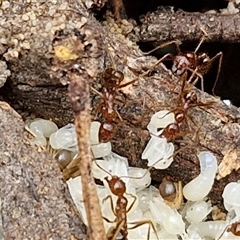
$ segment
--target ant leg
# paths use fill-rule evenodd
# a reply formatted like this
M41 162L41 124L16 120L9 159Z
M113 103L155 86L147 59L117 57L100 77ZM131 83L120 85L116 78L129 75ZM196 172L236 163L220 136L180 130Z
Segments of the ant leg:
M205 41L206 37L204 35L201 39L194 52L195 54L197 52L204 41Z
M111 209L115 216L116 216L116 213L114 209L113 202L111 195L109 195L103 199L102 202L103 203L109 199L110 199L110 203Z
M177 48L178 52L180 52L179 46L181 43L181 41L176 40L172 40L174 41L167 42L160 45L156 47L148 52L144 52L143 55L147 55L161 48L167 47L168 46L172 44L175 44Z
M149 225L148 229L147 240L150 240L150 226L151 226L158 240L159 240L156 229L152 222L153 221L147 220L142 220L144 221L140 221L131 223L129 224L134 224L136 225L132 227L128 227L128 229L134 229L145 224L148 224Z
M132 197L133 198L135 199L133 201L127 210L126 209L126 213L127 213L131 210L137 199L137 197L131 194L127 193L125 194L128 195Z
M120 221L122 222L115 227L117 228L112 227L114 228L108 230L107 237L107 239L114 240L116 240L119 233L124 225L124 221Z
M217 97L216 96L216 95L214 91L217 84L218 79L219 77L222 64L223 53L221 52L220 52L212 58L211 61L212 63L215 59L219 58L219 61L217 74L216 79L213 86L212 90L213 96Z

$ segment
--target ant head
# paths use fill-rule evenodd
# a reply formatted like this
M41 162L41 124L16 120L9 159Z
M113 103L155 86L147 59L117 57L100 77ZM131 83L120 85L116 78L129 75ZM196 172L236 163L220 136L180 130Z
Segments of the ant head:
M164 129L162 133L161 132L161 136L166 137L166 138L168 141L172 141L175 137L178 132L179 132L179 128L178 124L174 123L169 124L165 129L164 127Z
M114 195L119 196L123 196L123 195L126 191L126 185L124 181L119 177L115 175L113 175L109 180L109 177L105 177L104 179L108 182L109 186L109 187Z
M196 54L193 52L189 52L187 53L179 53L174 59L172 68L172 72L176 74L177 75L182 75L186 69L195 69L196 67Z
M110 88L116 88L121 82L124 78L124 76L122 72L114 69L112 68L108 68L103 72L101 80L102 87L103 86Z

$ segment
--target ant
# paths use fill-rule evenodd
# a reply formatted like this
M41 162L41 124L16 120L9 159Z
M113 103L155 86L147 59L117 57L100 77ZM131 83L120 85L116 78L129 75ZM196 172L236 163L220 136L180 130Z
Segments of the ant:
M137 78L133 80L123 84L120 83L124 80L124 74L120 71L113 68L107 68L103 73L101 77L102 92L98 92L97 90L92 87L91 89L100 96L101 96L102 100L97 109L101 109L103 120L101 123L99 130L99 140L101 143L105 143L111 140L113 137L116 131L116 123L118 117L121 121L123 121L120 115L116 109L115 106L115 102L117 101L122 102L121 100L116 98L117 93L119 89L123 88L137 81L140 78ZM143 74L141 75L143 76L149 73L147 72Z
M194 51L189 51L183 52L181 51L179 46L181 43L180 41L174 40L163 44L144 54L149 54L158 49L161 48L168 46L172 44L175 44L177 49L178 54L176 56L170 53L167 54L157 61L156 65L164 60L167 60L169 57L173 62L173 64L171 69L174 74L178 76L181 76L184 72L188 71L193 72L201 79L201 87L202 91L204 91L203 80L203 75L205 75L210 69L214 61L219 58L219 62L218 67L216 79L213 87L212 90L213 95L216 96L215 95L214 91L218 80L221 68L222 62L223 53L221 52L217 53L214 57L210 58L206 53L198 53L198 51L200 47L205 40L205 36L203 36L199 43ZM206 35L207 35L204 30L202 30L205 34Z
M116 223L116 227L111 229L110 227L110 232L108 232L108 239L111 240L119 239L119 235L121 235L121 240L127 240L128 230L130 229L134 229L140 226L145 224L149 224L148 232L147 237L148 240L150 239L150 225L152 228L157 238L158 239L159 239L157 233L157 232L153 224L150 220L145 220L131 223L129 223L135 225L131 227L127 227L127 214L133 207L137 199L136 196L133 195L129 193L126 193L126 185L124 181L118 176L117 175L113 175L96 163L97 166L102 170L111 176L110 180L108 176L104 178L108 184L111 191L113 195L117 197L116 205L114 209L113 198L109 195L103 199L103 203L104 202L109 198L110 202L111 209L115 216L116 217L114 221L110 221L110 220L104 217L102 218L106 221L110 223ZM132 196L133 200L129 207L127 207L128 203L128 199L123 195L127 195ZM140 178L144 177L147 172L146 170L146 173L141 177Z
M198 75L196 78L191 84L187 86L187 83L191 82L191 81L197 70L198 69L195 69L192 74L192 75L188 81L186 81L186 79L187 73L184 73L183 77L184 77L180 93L178 99L176 108L168 113L167 114L171 113L172 111L175 115L175 118L174 116L175 121L166 126L160 134L159 137L165 137L169 142L174 140L181 135L180 132L180 128L184 121L186 121L187 113L191 108L196 107L205 106L209 106L213 104L214 102L203 103L199 101L198 101L196 93L192 91L194 86L198 80Z

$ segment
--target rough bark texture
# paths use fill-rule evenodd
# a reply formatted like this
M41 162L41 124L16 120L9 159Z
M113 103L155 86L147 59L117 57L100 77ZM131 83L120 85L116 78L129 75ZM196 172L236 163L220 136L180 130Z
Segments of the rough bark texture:
M0 129L1 134L0 143L0 159L1 163L0 174L0 190L3 225L4 230L3 235L5 239L63 239L85 239L85 228L78 215L71 201L67 190L61 179L61 174L57 162L44 151L31 144L29 140L31 136L24 128L24 123L19 115L6 103L0 101L0 116L1 114Z
M103 70L108 66L115 67L124 73L126 82L132 80L139 74L151 68L156 62L156 58L143 56L134 43L125 39L127 35L132 37L134 27L131 23L123 22L118 27L110 17L100 24L92 15L90 8L95 5L92 1L47 1L42 4L23 0L9 3L10 5L2 7L0 22L1 41L0 51L12 74L7 83L2 89L2 95L6 96L23 109L27 109L39 116L52 119L60 125L73 121L73 116L70 104L66 96L67 84L66 72L73 68L87 71L86 81L92 82L97 89L100 87L97 80ZM79 239L83 239L80 221L67 203L65 188L61 180L61 175L55 162L45 153L39 153L35 147L24 141L24 126L20 116L7 105L1 104L0 138L1 180L1 193L4 236L8 239L62 239L70 239L71 235ZM132 87L123 90L127 104L119 106L119 111L125 122L117 124L118 130L114 140L114 151L129 158L131 164L137 166L147 166L140 159L141 153L150 137L145 127L151 116L146 110L151 109L158 110L164 105L168 105L170 109L174 109L179 90L177 79L162 66L158 65L155 72L151 72L148 77L142 78ZM230 171L228 176L216 181L210 196L214 203L220 203L223 187L230 181L235 181L239 179L240 127L240 110L232 106L228 107L220 101L197 90L200 101L213 101L217 103L206 109L192 108L188 114L198 126L189 121L193 133L199 129L198 139L194 140L194 134L191 133L183 137L183 143L177 143L176 148L188 144L193 144L197 150L208 149L216 155L220 163L229 156L230 162L223 164L222 176L226 174L226 169ZM153 171L153 179L160 181L166 175L170 175L184 183L188 182L199 173L199 164L192 149L188 149L178 155L169 169L162 171ZM72 59L67 67L55 58L58 46L64 46L70 50ZM98 99L93 95L93 108L97 108ZM101 7L104 1L95 1L97 7ZM220 25L217 21L211 21L214 26ZM215 39L219 39L218 35L209 35ZM142 39L147 40L143 33L142 25ZM238 28L236 22L232 26ZM170 37L169 33L163 38ZM198 26L196 33L200 33ZM238 20L236 16L232 18Z
M140 41L159 41L177 39L184 41L188 40L190 41L195 40L199 40L203 34L202 29L206 32L208 36L211 41L218 41L239 42L240 30L240 14L225 15L218 13L205 14L196 12L197 13L190 13L179 10L180 11L175 12L171 9L162 8L162 9L155 12L146 14L141 21L142 23L140 29Z

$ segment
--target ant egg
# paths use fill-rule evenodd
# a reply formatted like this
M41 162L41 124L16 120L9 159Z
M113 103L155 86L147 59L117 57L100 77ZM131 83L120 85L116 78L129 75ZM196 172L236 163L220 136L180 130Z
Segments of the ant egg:
M240 203L239 198L240 200L240 182L230 182L232 183L228 183L225 187L222 195L225 209L228 211L234 210L236 215L239 217L240 217Z
M51 135L49 141L50 144L53 149L65 149L73 152L77 151L77 138L74 124L67 124L67 125L61 128L57 131L52 134Z
M210 191L213 185L215 176L217 171L217 160L215 156L211 153L207 151L202 151L198 156L200 163L200 167L201 171L199 175L194 179L183 187L183 194L186 199L192 201L198 201L204 199Z
M204 220L207 216L212 210L211 204L210 202L202 201L198 201L196 202L195 202L188 207L186 213L186 218L189 223L198 223Z
M58 129L57 125L53 122L49 120L41 119L37 119L35 120L34 120L30 123L29 127L32 132L38 136L43 136L47 138L49 138L51 134L57 131Z
M163 111L159 111L154 114L153 115L148 125L147 124L147 128L149 131L151 133L158 136L158 135L162 132L158 130L164 128L171 123L174 123L175 119L175 114L167 110L161 110Z
M142 159L147 159L148 161L148 166L152 166L157 169L164 169L168 168L171 164L173 160L172 156L174 151L174 147L173 143L170 142L168 143L166 138L162 138L155 136L151 136L151 138L148 143L142 154Z

